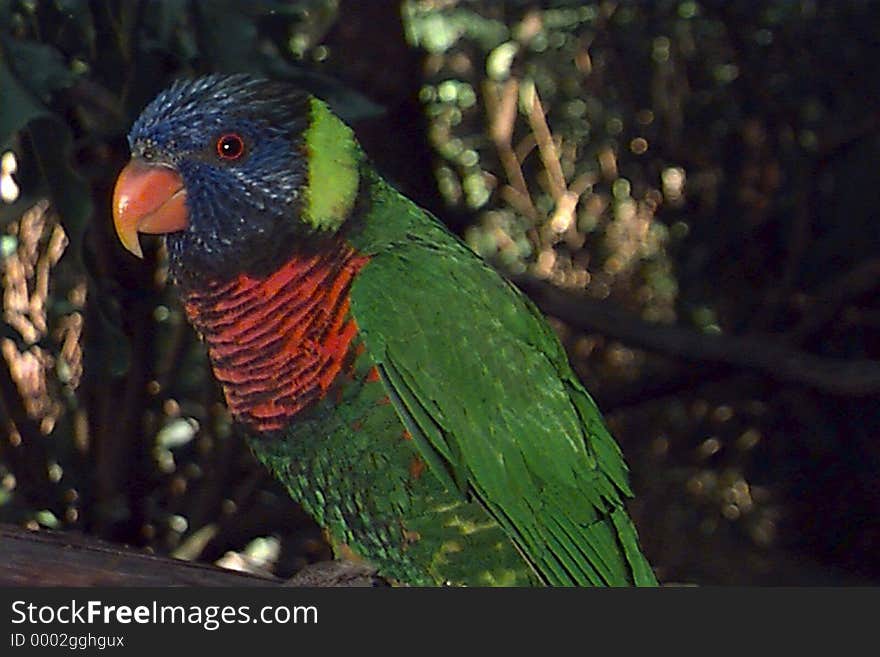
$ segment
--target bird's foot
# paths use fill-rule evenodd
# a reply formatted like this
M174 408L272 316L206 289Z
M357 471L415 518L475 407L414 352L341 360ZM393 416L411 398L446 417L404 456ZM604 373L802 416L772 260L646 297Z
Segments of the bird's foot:
M306 566L287 581L285 586L300 587L375 587L388 586L387 582L377 575L376 569L368 564L339 560L317 562Z

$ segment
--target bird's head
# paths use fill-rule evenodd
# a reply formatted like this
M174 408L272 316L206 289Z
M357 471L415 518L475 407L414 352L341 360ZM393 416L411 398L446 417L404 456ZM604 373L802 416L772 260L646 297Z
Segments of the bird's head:
M358 187L360 152L349 129L322 102L289 85L243 75L212 75L192 80L178 81L157 96L136 120L128 136L132 158L120 174L114 191L113 214L117 234L126 249L141 257L138 233L165 234L172 272L183 279L220 278L239 272L260 269L311 236L338 231L354 202Z

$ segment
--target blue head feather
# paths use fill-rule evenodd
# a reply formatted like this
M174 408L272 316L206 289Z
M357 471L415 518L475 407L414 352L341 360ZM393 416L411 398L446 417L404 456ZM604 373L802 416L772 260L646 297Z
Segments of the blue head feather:
M183 284L199 279L221 278L267 264L281 247L292 245L307 227L299 219L299 198L306 181L307 164L304 160L303 133L309 124L308 94L289 86L244 75L211 75L191 80L178 81L157 96L134 123L128 137L133 156L176 168L186 187L190 221L186 230L166 236L172 273ZM238 160L223 160L217 155L216 140L228 132L240 135L245 143L245 154Z

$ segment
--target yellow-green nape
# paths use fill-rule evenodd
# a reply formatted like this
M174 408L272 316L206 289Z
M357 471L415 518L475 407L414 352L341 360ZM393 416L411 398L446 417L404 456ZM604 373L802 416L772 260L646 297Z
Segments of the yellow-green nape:
M310 123L305 135L308 163L308 180L305 192L304 219L317 230L336 231L345 220L354 205L359 185L359 166L361 155L352 130L330 111L326 103L311 97Z

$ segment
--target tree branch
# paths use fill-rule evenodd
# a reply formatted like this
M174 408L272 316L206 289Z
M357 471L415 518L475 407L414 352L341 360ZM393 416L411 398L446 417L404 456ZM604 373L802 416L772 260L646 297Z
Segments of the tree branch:
M702 333L686 327L647 322L629 312L575 293L560 290L551 284L528 277L519 277L515 282L546 313L552 315L581 330L598 333L638 348L691 361L721 364L736 368L758 371L777 380L804 385L832 394L852 396L866 396L880 392L880 362L871 360L845 360L815 356L788 346L770 337L741 337Z
M371 571L360 565L342 561L322 562L303 569L290 581L253 575L203 564L157 556L72 533L49 531L31 531L8 525L0 525L0 586L279 586L283 585L322 586L367 586L380 584Z

